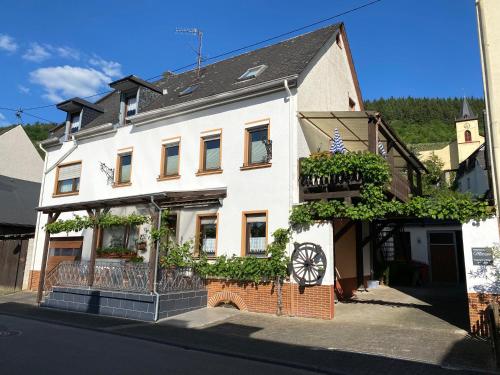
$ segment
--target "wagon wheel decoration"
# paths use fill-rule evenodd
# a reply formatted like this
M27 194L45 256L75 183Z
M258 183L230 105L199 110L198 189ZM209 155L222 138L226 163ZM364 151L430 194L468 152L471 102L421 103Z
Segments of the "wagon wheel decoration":
M307 285L314 285L319 283L325 274L326 266L326 256L320 246L312 243L304 243L300 244L295 244L295 248L291 257L291 271L294 277L300 285L304 286Z

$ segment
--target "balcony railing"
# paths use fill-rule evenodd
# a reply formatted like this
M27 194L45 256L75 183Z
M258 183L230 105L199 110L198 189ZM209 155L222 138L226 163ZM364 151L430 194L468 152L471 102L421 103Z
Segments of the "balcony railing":
M350 202L352 199L360 196L360 190L363 184L366 180L360 172L350 173L342 173L327 175L329 176L311 174L305 175L299 169L299 183L300 201L328 199L343 199ZM386 191L401 201L408 201L410 193L417 193L417 187L412 188L408 178L392 166L389 166L391 175L391 182Z
M96 289L140 293L149 293L149 267L147 263L111 262L99 262L95 267L94 281L92 287ZM90 262L86 261L66 261L60 263L46 278L47 291L50 291L53 286L74 287L88 287ZM204 288L204 280L190 269L184 268L176 269L163 269L158 272L158 293L164 293L178 291L198 290Z

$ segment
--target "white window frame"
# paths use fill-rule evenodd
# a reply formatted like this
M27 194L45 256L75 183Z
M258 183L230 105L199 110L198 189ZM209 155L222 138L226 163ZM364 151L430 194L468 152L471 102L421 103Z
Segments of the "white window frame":
M243 81L255 78L259 76L267 67L267 65L258 65L260 66L253 67L246 70L238 79L238 81Z

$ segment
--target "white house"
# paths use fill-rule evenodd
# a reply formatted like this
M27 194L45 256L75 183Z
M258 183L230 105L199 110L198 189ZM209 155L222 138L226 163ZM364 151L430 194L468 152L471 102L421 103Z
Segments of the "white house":
M170 210L178 241L195 240L195 245L210 255L262 256L276 228L287 228L290 209L301 201L297 161L315 151L328 149L334 126L342 129L348 147L349 122L367 137L367 125L373 115L363 111L362 99L344 26L337 24L225 60L177 75L168 72L158 81L151 83L134 76L126 77L110 84L114 91L94 104L76 97L59 104L58 108L67 113L66 122L54 130L50 138L41 144L47 151L39 209L43 214L38 223L31 284L36 288L44 263L45 225L49 214L64 219L87 214L87 210L108 209L115 213L131 212L148 213L157 205ZM287 305L290 314L328 318L333 316L334 283L333 230L331 225L318 224L309 231L294 235L295 242L312 242L322 248L326 257L327 269L320 285L299 292L298 285L290 286ZM51 236L48 245L48 269L63 259L90 259L93 230ZM148 227L103 230L98 236L98 247L134 247ZM214 282L208 288L212 306L220 299L239 299L239 304L255 311L274 312L274 306L252 307L259 304L239 288L231 289L233 294L217 294L225 287ZM394 143L403 160L419 163L382 123L387 135L380 139L387 146ZM313 308L304 298L311 293L324 301ZM141 254L146 262L154 263L154 250L149 248ZM361 150L367 143L358 136L351 143ZM364 277L370 275L370 265L365 263Z

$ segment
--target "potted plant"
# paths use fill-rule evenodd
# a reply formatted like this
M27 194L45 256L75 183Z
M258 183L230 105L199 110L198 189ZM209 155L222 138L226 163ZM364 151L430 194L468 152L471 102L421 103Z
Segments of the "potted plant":
M136 240L135 244L138 251L146 251L147 247L147 245L146 234L141 234L137 240Z

